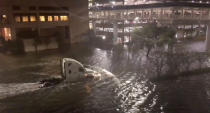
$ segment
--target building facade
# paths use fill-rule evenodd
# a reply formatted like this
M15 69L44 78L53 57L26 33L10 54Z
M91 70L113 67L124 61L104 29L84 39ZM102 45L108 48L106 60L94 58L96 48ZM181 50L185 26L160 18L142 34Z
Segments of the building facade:
M89 16L90 20L89 23L89 27L94 30L95 34L103 39L107 39L114 43L126 43L132 40L131 36L134 29L141 29L145 24L154 22L158 24L158 25L171 26L177 29L176 38L188 37L194 35L201 34L205 34L206 26L210 20L210 1L206 0L198 0L200 1L192 0L164 0L160 1L154 0L114 0L110 1L102 0L89 0ZM194 32L188 32L193 30Z
M61 38L67 44L75 43L83 40L84 34L88 32L89 28L88 27L88 1L82 0L76 0L78 1L72 0L0 0L0 36L4 38L5 40L22 39L25 47L25 51L33 51L34 49L33 45L34 39L38 37L43 42L50 43L47 45L51 48L57 48L56 40L62 40L58 38ZM44 49L44 47L40 47L40 49Z

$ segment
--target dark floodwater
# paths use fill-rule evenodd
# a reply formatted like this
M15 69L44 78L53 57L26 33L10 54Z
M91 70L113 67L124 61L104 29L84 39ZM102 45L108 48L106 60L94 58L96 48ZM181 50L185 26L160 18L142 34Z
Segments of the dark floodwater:
M146 76L142 74L140 70L144 68L138 66L138 62L141 62L140 58L138 54L130 54L126 49L125 51L121 50L116 51L114 50L104 50L96 48L84 47L79 48L75 47L73 49L65 54L60 54L55 52L42 53L38 56L27 54L29 55L15 57L13 56L5 57L4 55L0 55L1 59L0 68L0 113L210 113L210 78L209 74L182 78L175 80L165 81L161 81L154 83L148 81ZM45 78L60 76L60 67L59 60L63 57L75 58L85 64L103 68L111 72L115 75L115 79L104 79L100 81L70 84L63 83L53 87L39 89L38 85L36 82Z

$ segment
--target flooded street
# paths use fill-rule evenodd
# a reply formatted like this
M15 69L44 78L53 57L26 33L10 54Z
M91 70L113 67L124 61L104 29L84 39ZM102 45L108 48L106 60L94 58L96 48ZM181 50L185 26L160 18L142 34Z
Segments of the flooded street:
M105 50L97 48L88 47L75 48L73 46L72 50L64 54L56 52L44 52L37 55L30 54L22 56L5 56L1 54L0 57L5 60L0 62L0 113L210 113L210 78L209 74L203 75L179 78L175 80L169 80L154 82L149 81L146 76L139 71L144 68L138 66L138 62L141 62L139 54L132 54L127 50L116 51L112 49L110 50ZM60 59L65 57L73 58L84 64L101 68L111 72L115 75L112 79L106 78L99 81L75 83L69 84L63 83L47 88L39 88L38 82L46 78L55 77L59 77L61 72Z

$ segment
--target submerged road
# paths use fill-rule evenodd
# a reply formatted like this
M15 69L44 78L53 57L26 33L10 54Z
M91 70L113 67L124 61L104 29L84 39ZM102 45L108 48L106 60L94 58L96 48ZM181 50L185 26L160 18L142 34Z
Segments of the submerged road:
M96 48L82 46L80 47L74 48L70 51L64 54L53 52L41 53L37 56L32 54L21 56L10 56L0 55L1 59L4 63L0 63L0 98L0 112L3 113L210 113L210 78L209 74L182 78L179 78L175 80L165 81L161 81L154 83L150 82L145 75L139 72L140 69L144 69L144 67L139 67L138 62L141 62L141 55L137 54L132 54L126 50L120 50L116 51L112 50L104 50ZM35 87L25 92L20 89L28 89L32 84L45 78L56 77L60 76L60 65L59 60L64 57L73 58L85 64L103 68L113 73L120 82L117 86L114 80L106 79L100 81L70 84L65 84L63 83L53 87L38 89ZM2 97L3 93L11 96ZM14 87L14 84L19 85L19 87ZM8 91L6 87L13 89Z

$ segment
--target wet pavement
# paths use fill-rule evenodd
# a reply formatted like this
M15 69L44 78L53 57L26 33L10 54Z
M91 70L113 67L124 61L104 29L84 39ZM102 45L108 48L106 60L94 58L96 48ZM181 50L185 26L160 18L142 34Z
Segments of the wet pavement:
M148 80L146 76L141 73L141 69L145 67L139 67L139 62L141 62L141 54L134 54L130 51L121 49L117 51L113 49L107 50L85 46L77 46L72 48L69 52L62 54L55 51L45 52L40 53L39 55L29 54L22 56L7 56L0 54L1 59L5 59L0 62L0 113L210 113L210 77L208 74L181 78L175 80L161 81L153 83ZM65 57L73 58L85 64L105 69L111 72L115 75L114 79L109 79L109 78L98 81L73 83L72 84L62 83L58 85L46 88L37 88L37 82L43 79L53 77L60 77L60 59Z

